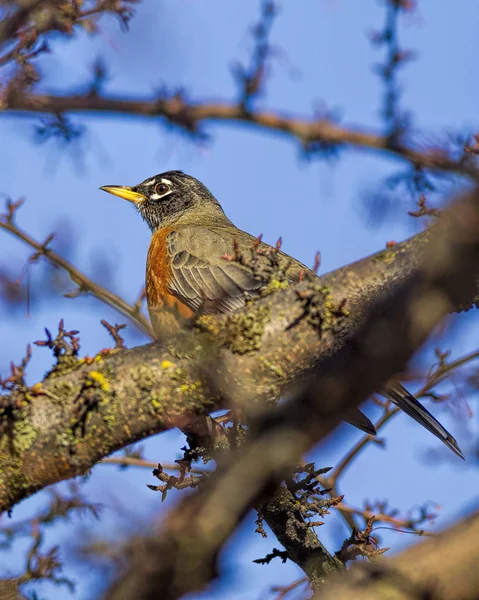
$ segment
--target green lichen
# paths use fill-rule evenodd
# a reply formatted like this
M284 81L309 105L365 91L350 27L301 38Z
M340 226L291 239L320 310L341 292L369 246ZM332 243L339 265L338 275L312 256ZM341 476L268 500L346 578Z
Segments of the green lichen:
M304 319L316 330L320 336L330 331L334 332L338 331L344 319L349 315L349 311L345 308L345 301L339 304L336 304L330 290L329 286L311 282L306 289L297 292L298 297L302 306L303 312L297 321L298 322Z
M281 290L287 289L289 286L289 281L286 279L278 279L272 278L268 283L261 288L260 293L262 297L266 296Z
M52 399L60 404L65 403L74 392L76 386L70 381L66 380L60 380L53 383L49 388L50 393L49 395Z
M394 246L377 253L373 258L373 261L379 263L390 264L394 261L398 254L398 253Z
M79 368L83 363L77 359L76 355L63 355L58 357L58 361L49 372L46 372L45 379L52 379L56 378L61 377L74 371Z
M247 305L244 312L230 314L224 319L218 319L212 316L203 316L198 319L196 327L205 332L209 333L215 340L219 346L229 348L233 353L242 354L253 354L260 349L264 328L270 317L270 308L266 305L253 302Z
M169 374L171 380L177 382L181 382L186 381L188 377L188 373L186 369L178 367L171 369Z
M116 427L118 420L117 422L117 417L115 411L113 411L103 410L103 420L106 424L108 427L109 431L114 431ZM108 400L104 400L101 404L102 405L108 404Z
M149 392L152 388L157 380L157 376L154 369L146 365L140 365L132 370L132 378L141 392Z
M29 450L34 443L37 437L37 432L27 418L21 418L13 420L13 444L15 451L20 454Z
M276 365L271 362L265 358L264 357L260 357L260 361L263 366L264 366L266 370L270 371L279 377L279 378L284 379L286 378L286 375L280 365Z

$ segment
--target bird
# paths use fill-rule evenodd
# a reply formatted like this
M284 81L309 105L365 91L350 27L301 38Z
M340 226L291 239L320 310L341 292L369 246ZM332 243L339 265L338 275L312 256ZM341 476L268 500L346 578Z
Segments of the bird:
M146 296L150 318L156 335L161 339L177 326L179 318L190 319L200 311L204 314L228 313L239 310L245 305L247 297L258 296L262 284L245 263L227 259L234 249L246 255L255 247L272 251L272 247L250 234L236 227L228 218L219 202L206 186L197 179L179 170L171 170L148 178L136 186L111 185L101 186L101 190L132 202L151 230L151 239L146 262ZM459 457L464 457L455 439L423 405L400 383L395 382L386 386L379 392L434 435ZM308 267L278 249L278 260L287 265L286 276L291 283L296 283L306 273L316 276ZM356 408L344 419L368 434L375 435L376 429L368 417ZM267 252L257 258L267 261Z

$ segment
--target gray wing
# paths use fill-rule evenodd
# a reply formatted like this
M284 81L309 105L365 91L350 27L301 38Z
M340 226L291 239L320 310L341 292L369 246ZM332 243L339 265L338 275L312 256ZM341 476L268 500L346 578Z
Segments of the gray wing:
M171 233L167 239L167 246L171 261L172 271L169 286L172 293L178 297L193 310L197 310L201 307L207 313L227 312L239 309L244 306L247 295L256 295L260 286L249 269L237 263L226 260L222 256L233 253L234 236L220 229L190 226ZM251 237L251 246L255 238Z

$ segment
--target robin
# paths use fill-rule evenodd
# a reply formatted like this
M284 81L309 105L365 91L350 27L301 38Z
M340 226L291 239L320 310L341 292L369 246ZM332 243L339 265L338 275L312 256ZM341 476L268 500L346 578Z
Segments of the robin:
M227 217L218 201L200 181L180 171L168 171L145 180L137 186L104 186L100 189L132 202L151 229L152 235L146 264L146 293L149 312L154 330L160 337L172 329L175 315L190 318L200 309L205 313L225 313L243 308L247 295L254 296L259 293L260 283L247 265L225 259L225 255L231 254L235 245L242 254L247 255L258 242L257 238L237 228ZM382 393L401 409L443 442L457 455L464 458L455 438L400 384L395 383L386 387ZM280 251L278 255L279 261L289 264L286 273L291 283L297 282L301 273L314 274L303 264ZM347 421L367 433L375 435L376 431L371 421L358 409L348 415ZM259 248L272 249L262 241Z

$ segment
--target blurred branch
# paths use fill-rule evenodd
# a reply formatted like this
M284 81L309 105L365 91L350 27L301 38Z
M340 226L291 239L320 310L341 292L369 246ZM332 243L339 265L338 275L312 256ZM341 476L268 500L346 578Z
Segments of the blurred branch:
M427 394L433 387L443 380L453 371L479 357L479 352L477 350L455 360L440 366L437 370L431 373L424 385L415 394L416 398L420 398ZM345 470L358 455L363 448L371 442L375 443L375 437L366 435L354 445L348 453L343 458L335 468L332 474L326 479L322 480L325 486L334 486ZM387 422L395 415L401 411L393 405L389 405L384 408L384 413L375 424L376 431L380 431Z
M0 45L10 40L28 21L36 10L43 5L51 4L55 3L60 4L59 0L17 0L16 4L19 8L11 14L7 14L6 18L0 23Z
M434 229L424 254L420 276L394 287L386 298L377 299L367 316L340 350L329 355L319 367L308 386L295 397L285 401L272 410L254 415L249 424L249 434L243 445L231 454L203 484L198 491L182 501L152 533L133 542L128 552L128 565L104 597L108 600L123 600L131 597L134 589L138 600L151 600L159 596L168 600L206 587L217 575L217 561L220 551L247 511L261 499L270 495L315 442L324 438L337 424L343 415L367 397L394 373L400 371L411 354L425 339L440 319L474 282L479 261L479 189L447 209L440 226ZM356 530L348 545L376 544L368 535L374 520L370 519L360 539ZM372 557L382 553L383 549L369 548L366 553ZM395 340L394 350L390 345L391 338ZM313 586L317 588L320 581L312 581Z
M465 600L476 600L479 587L479 572L477 565L479 558L479 546L477 542L479 534L479 514L476 513L448 529L435 538L409 548L396 556L373 563L363 563L354 565L350 571L342 577L329 580L327 588L322 589L314 596L315 600L348 600L352 597L356 600L384 600L388 598L408 599L423 598L433 598L437 600L448 600L454 598Z
M401 49L398 37L398 23L401 12L410 13L415 9L415 4L409 1L397 0L386 0L384 4L386 13L385 25L382 31L374 32L371 36L372 43L377 46L383 46L387 49L384 63L376 66L378 74L384 84L384 96L382 114L386 127L387 134L393 143L398 143L403 133L407 130L408 124L406 115L401 114L399 105L400 95L400 89L397 79L398 72L404 64L414 58L414 53L409 50Z
M316 142L376 150L402 158L419 167L464 175L478 180L478 173L466 155L458 160L441 148L418 149L411 145L393 143L389 136L382 135L357 128L345 128L326 118L314 119L310 120L277 112L255 111L244 111L240 105L224 103L191 103L179 92L170 97L161 96L143 100L137 100L115 96L99 95L72 95L64 94L50 95L35 93L18 93L5 98L0 107L4 114L41 113L61 114L66 112L87 113L127 114L148 117L161 117L193 134L198 133L202 124L209 121L230 122L238 121L251 124L260 129L281 132L297 140L306 148Z
M319 477L318 479L324 487L331 488L330 496L335 497L340 495L338 484L341 477L347 468L349 468L365 447L372 443L378 443L378 438L370 435L365 435L348 451L336 466L332 473L327 477ZM436 369L430 372L424 384L415 394L416 398L421 398L425 396L432 390L434 386L441 382L455 370L479 357L479 351L476 350L448 363L444 361L440 363ZM402 411L388 402L384 405L384 412L374 425L378 433L384 426L388 422L397 414ZM344 518L347 525L351 528L358 527L353 517L356 511L348 510L343 510L343 505L338 505L337 508Z
M391 347L381 352L381 364L374 364L374 376L382 384L394 372L401 371L406 360L445 311L469 308L478 301L475 217L474 193L460 203L456 203L432 229L374 255L309 282L304 281L285 290L249 304L241 311L231 315L199 317L194 326L162 344L155 344L98 356L88 361L71 356L60 372L57 366L46 379L27 390L15 389L1 398L10 417L1 421L6 433L0 436L0 509L6 510L17 501L47 485L83 472L105 456L148 435L174 427L195 427L199 418L234 401L254 414L265 407L265 402L282 396L292 383L314 368L335 378L338 369L343 380L345 365L331 363L334 356L343 361L347 352L359 352L361 346L349 343L370 318L378 315L379 305L391 306L391 327L400 326L400 331L393 331L397 355L391 356ZM318 394L304 397L303 407L308 407L308 422L311 427L317 422L310 415L321 418L321 431L330 430L339 420L339 413L329 416L330 404L338 395L330 392L323 406L317 406ZM407 337L404 321L410 294L420 293L433 282L442 292L430 301L418 302L418 320L408 321L412 337ZM253 322L259 343L249 352L238 351L238 341L252 334L246 325ZM292 427L305 413L287 403L278 406L278 416L285 413ZM358 403L376 388L343 390L344 398ZM328 289L329 327L322 328L315 306L324 317L324 289ZM256 323L266 304L269 309L259 333ZM348 314L339 319L336 308L343 305L346 297ZM361 365L361 385L367 384L364 374L370 372L371 365ZM241 315L245 318L245 329L231 326ZM317 302L304 303L305 294L310 298L317 293ZM357 381L349 367L348 386ZM379 347L384 336L376 336Z
M295 581L288 585L284 586L273 586L270 591L277 594L274 600L282 600L288 596L290 592L297 591L299 587L305 586L309 587L309 583L308 579L303 577Z
M431 532L426 531L422 529L418 531L418 524L414 519L405 517L399 517L388 514L379 510L372 510L356 508L342 503L335 505L336 509L342 513L350 514L361 517L366 521L373 518L375 522L382 522L390 524L397 530L409 530L419 535L434 536Z
M262 0L261 5L261 12L259 21L252 28L252 35L254 42L254 49L251 58L249 67L247 68L238 63L233 66L233 73L239 83L241 97L239 102L242 109L246 112L250 112L252 102L260 95L264 88L267 72L269 59L271 58L272 50L269 40L273 23L277 14L278 8L275 2L271 0Z
M93 31L94 27L93 17L100 16L104 13L109 12L117 14L125 27L133 15L133 6L140 0L93 0L85 2L76 0L16 0L17 10L5 18L0 25L0 45L18 39L18 43L11 52L11 58L18 56L24 50L33 46L41 36L52 31L57 31L70 36L75 26L82 24L85 20L90 20L88 30Z
M31 263L44 256L50 263L64 270L78 287L74 293L65 294L70 297L84 293L89 293L128 318L136 327L151 339L156 339L148 319L135 307L129 304L119 296L91 280L65 259L53 251L49 246L54 236L51 235L42 243L35 240L28 234L19 228L14 221L14 216L20 204L9 202L6 213L0 217L0 227L22 241L36 251L30 258Z
M21 537L27 536L32 538L33 542L28 552L25 569L15 577L0 579L0 599L4 600L25 597L20 595L19 587L26 583L36 580L48 580L57 585L67 585L72 592L75 584L69 579L58 575L62 568L62 564L59 558L57 546L44 553L40 552L43 544L45 529L61 520L68 521L72 514L82 515L87 513L98 519L99 513L99 507L85 500L76 484L70 484L67 493L61 493L58 489L49 492L50 500L48 506L39 511L34 517L0 525L0 550L5 551L10 550L15 542ZM7 595L7 590L11 590L12 596Z
M33 522L38 527L43 527L51 525L60 519L68 520L72 514L89 514L98 519L100 507L87 501L81 494L77 485L71 483L67 493L63 493L58 489L49 491L50 500L48 506L40 511L34 518L19 520L7 525L0 522L0 549L8 549L19 535L30 535Z
M127 456L116 456L114 457L109 457L103 458L100 462L100 464L108 464L126 467L132 466L145 468L153 470L158 468L158 462ZM176 463L161 462L162 469L171 470L180 470L180 465ZM211 469L204 469L197 467L191 467L189 472L196 474L206 474L211 472Z

